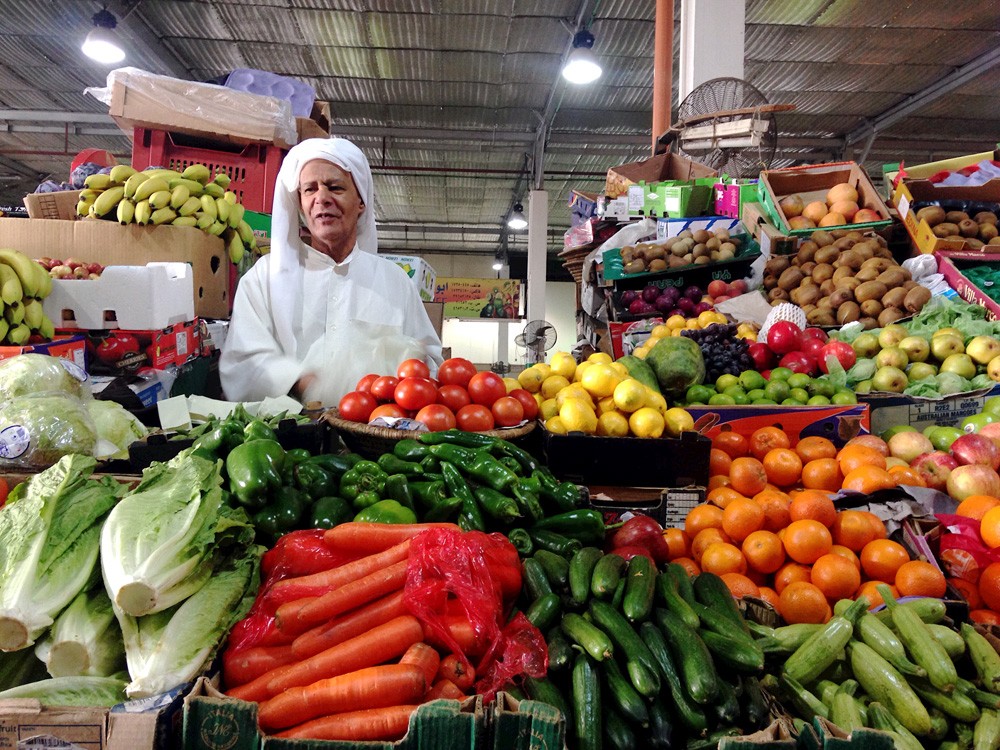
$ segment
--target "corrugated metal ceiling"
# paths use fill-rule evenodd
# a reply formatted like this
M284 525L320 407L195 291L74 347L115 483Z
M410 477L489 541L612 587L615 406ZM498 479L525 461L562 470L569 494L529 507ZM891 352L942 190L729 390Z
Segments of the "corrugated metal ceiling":
M0 0L0 204L12 203L44 177L64 178L69 160L81 147L101 147L129 159L131 143L109 120L93 121L107 107L81 91L102 84L107 70L85 59L77 50L95 12L105 5L117 15L132 66L198 81L216 79L239 67L262 68L306 82L332 107L334 132L351 137L366 150L376 175L376 208L387 246L394 249L492 253L500 241L502 221L515 199L525 200L540 117L547 105L552 115L543 164L550 205L550 252L557 252L569 219L565 201L571 188L599 191L607 168L649 154L655 2L646 0L151 0ZM796 111L778 116L779 148L775 165L858 157L864 141L846 149L845 138L863 126L970 63L988 61L973 78L886 127L873 142L865 163L875 175L883 162L905 157L912 162L987 149L1000 133L1000 67L989 69L1000 46L1000 3L923 0L746 0L745 76L769 101L795 104ZM578 13L590 24L606 74L597 84L576 89L559 82L558 69ZM681 0L676 0L674 53L678 55ZM35 121L16 117L16 110L39 110ZM680 64L674 59L674 106ZM726 40L719 39L719 55L726 55Z

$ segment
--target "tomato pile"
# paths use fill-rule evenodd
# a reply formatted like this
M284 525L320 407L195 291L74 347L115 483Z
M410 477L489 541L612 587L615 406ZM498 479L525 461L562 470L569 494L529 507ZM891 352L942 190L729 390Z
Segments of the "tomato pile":
M436 378L431 378L429 367L420 359L409 359L399 364L395 375L368 374L359 380L355 389L340 400L338 410L342 419L368 424L379 417L408 417L424 423L432 432L454 428L470 431L484 431L500 427L511 427L538 416L538 402L533 394L521 388L509 389L505 380L491 371L479 371L471 361L460 357L447 359L440 367Z

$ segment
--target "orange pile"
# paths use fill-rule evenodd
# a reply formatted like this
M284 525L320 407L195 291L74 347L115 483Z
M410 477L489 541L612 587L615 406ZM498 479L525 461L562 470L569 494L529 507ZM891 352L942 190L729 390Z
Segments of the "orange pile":
M842 487L868 493L902 484L924 485L915 472L887 457L887 445L874 435L857 437L840 450L824 437L805 437L793 447L787 435L775 426L757 429L749 438L733 432L721 432L712 442L708 501L690 510L683 528L668 531L671 557L691 570L704 570L721 575L735 596L754 595L770 602L789 623L827 621L836 600L864 595L875 605L882 603L874 586L886 582L897 595L943 596L946 588L945 576L931 562L911 561L905 547L886 538L885 524L872 513L856 510L837 510L830 496ZM996 591L1000 602L1000 566L998 562ZM995 527L1000 541L1000 509Z

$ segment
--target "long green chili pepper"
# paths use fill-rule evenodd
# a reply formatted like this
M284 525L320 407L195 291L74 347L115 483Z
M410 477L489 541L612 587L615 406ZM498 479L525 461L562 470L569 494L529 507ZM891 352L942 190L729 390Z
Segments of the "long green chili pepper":
M551 531L580 540L583 544L599 545L603 543L606 531L603 515L598 510L578 508L568 512L544 518L536 523L534 529Z
M477 455L476 451L469 448L451 444L437 444L432 446L431 450L433 455L440 461L448 461L459 466L466 466L472 462Z
M486 530L485 521L482 511L474 497L470 497L462 500L461 507L457 521L459 527L464 531L478 531L483 532Z
M395 443L393 447L393 455L406 461L420 461L430 455L430 446L420 442L411 438L403 438Z
M542 508L537 495L521 483L520 478L513 483L510 489L523 515L527 516L534 524L543 518L544 512Z
M477 448L492 447L497 440L496 438L476 433L454 429L441 431L421 433L418 438L422 443L430 445L450 444L470 448Z
M452 496L444 498L433 507L424 512L421 520L428 523L442 522L451 520L462 507L464 501L460 498Z
M582 544L579 540L554 532L542 529L528 529L528 533L536 549L545 549L565 557L569 557L582 548Z
M399 458L392 453L385 453L378 457L376 463L388 474L401 474L411 477L417 477L423 474L424 470L420 463Z
M497 453L514 459L520 464L522 474L530 475L542 466L538 460L533 457L530 453L508 441L504 440L497 440L490 452Z
M486 452L476 453L469 463L456 462L456 465L462 466L466 474L481 483L495 490L503 492L516 483L518 478L516 474Z
M403 474L391 474L385 481L383 493L384 499L389 499L397 501L400 505L412 511L415 511L415 506L413 494L410 488L408 478Z
M492 517L504 523L509 523L523 515L516 500L510 497L485 486L479 486L474 491L474 495L485 512Z
M520 528L514 528L509 531L507 535L508 539L522 558L530 556L534 552L535 548L534 542L526 529Z

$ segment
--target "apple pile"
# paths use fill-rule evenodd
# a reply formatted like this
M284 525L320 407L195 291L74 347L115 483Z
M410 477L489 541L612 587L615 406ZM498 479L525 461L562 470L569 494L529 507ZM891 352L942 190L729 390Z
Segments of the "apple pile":
M855 364L857 356L854 348L845 342L829 339L826 332L819 328L811 327L802 330L795 323L788 321L778 321L768 328L765 341L758 340L750 345L750 354L757 370L767 375L767 371L775 367L787 368L793 372L814 376L820 372L828 374L830 358L835 359L844 370L848 370Z
M740 279L730 283L720 280L710 282L706 291L694 284L683 289L671 286L661 287L654 283L649 283L641 290L624 290L619 296L617 304L631 315L661 315L665 317L679 315L685 318L693 317L712 309L715 304L747 292L747 283Z
M43 257L35 260L55 279L96 279L100 277L105 267L99 263L87 263L70 257L65 260Z

